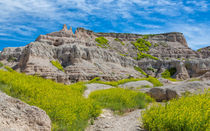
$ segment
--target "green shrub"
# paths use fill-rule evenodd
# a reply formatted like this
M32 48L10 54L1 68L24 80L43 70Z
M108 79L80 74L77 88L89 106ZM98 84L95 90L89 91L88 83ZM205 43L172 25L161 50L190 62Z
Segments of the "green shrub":
M0 68L4 66L4 64L0 62Z
M169 68L171 69L166 69L162 74L161 72L161 76L164 78L169 78L173 76L176 72L177 71L176 68Z
M12 56L9 56L7 60L8 62L12 62L16 60L16 58Z
M200 52L201 50L202 49L198 49L197 52Z
M125 43L117 38L114 39L114 40L119 42L123 45L125 45Z
M55 60L57 61L51 61L52 64L58 69L64 72L64 70L62 66L59 62L60 61Z
M11 67L7 66L4 66L4 67L7 71L12 72L14 71Z
M109 85L117 87L118 85L123 84L128 82L137 81L144 80L144 78L131 78L127 79L124 79L116 81L99 81L101 80L91 82L92 80L89 82L93 83L96 83Z
M142 74L146 76L147 76L149 75L145 73L140 67L134 66L134 69Z
M106 38L102 37L99 37L94 40L99 44L95 44L98 46L102 48L106 48L110 47L108 43L108 40Z
M158 58L153 56L149 54L143 53L138 53L137 56L137 58L135 59L139 60L143 58L147 58L156 60L160 60Z
M134 91L132 90L125 89L119 88L110 88L112 89L103 90L99 90L91 93L89 97L90 98L94 100L95 100L96 104L98 104L104 108L108 108L113 110L114 111L124 112L128 110L128 109L132 109L143 108L145 107L147 103L151 102L152 100L150 97L143 93Z
M158 79L151 76L149 76L146 80L152 83L154 87L163 86L163 85Z
M158 47L159 45L160 44L156 43L155 42L154 47Z
M152 67L148 67L147 70L152 70L150 71L155 72L155 69Z
M145 51L143 52L148 52L150 47L151 47L151 43L150 42L140 38L139 39L138 38L136 42L131 42L131 44L133 44L138 50L140 52Z
M195 95L191 96L183 97L177 100L175 99L170 101L164 105L159 104L151 107L142 113L142 119L144 127L146 130L157 131L206 131L210 130L210 111L209 113L210 105L210 93L206 93L204 94Z
M84 98L81 93L83 88L82 83L76 85L72 85L68 86L63 84L52 82L54 81L44 79L40 77L32 76L27 76L27 75L15 72L15 71L11 72L0 70L0 83L3 84L10 85L6 88L1 89L9 95L13 97L17 98L27 103L38 107L46 111L46 112L50 117L52 121L53 126L53 130L84 130L84 129L88 123L88 119L98 116L101 110L100 110L99 106L94 103L93 100L87 99Z

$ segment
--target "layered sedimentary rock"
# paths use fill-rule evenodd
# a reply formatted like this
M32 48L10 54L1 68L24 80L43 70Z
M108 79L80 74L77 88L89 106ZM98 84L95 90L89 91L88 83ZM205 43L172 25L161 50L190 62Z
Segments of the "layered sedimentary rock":
M0 93L0 130L3 131L51 131L51 121L47 114L42 110L36 107L32 106L30 106L17 99L11 97L1 92Z
M1 52L0 59L5 64L12 63L7 60L14 57L15 59L12 65L14 69L27 74L34 75L34 74L60 82L68 84L80 80L89 80L95 77L99 77L105 80L117 80L130 77L138 77L143 75L134 69L134 66L140 66L147 74L158 77L165 69L172 68L176 68L177 71L174 77L180 79L186 79L190 77L195 77L202 76L209 71L210 63L209 57L199 52L194 51L188 47L187 43L182 33L175 32L162 34L151 35L147 35L146 41L147 39L151 44L150 50L146 53L159 58L159 60L153 60L146 58L139 60L134 59L136 58L139 51L131 42L135 42L137 39L141 39L145 37L145 35L120 33L96 33L92 31L79 28L73 33L72 29L68 30L65 24L62 30L44 35L40 35L36 40L36 41L29 44L24 47L18 48L6 48ZM105 37L108 41L108 48L101 48L95 40L97 37ZM56 60L60 62L64 69L64 73L52 65L51 61L56 61ZM153 69L152 71L147 67L151 67Z

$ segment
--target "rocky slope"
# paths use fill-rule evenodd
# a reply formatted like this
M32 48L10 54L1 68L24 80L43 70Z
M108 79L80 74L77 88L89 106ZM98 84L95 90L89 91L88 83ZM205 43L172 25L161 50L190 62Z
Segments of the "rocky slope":
M45 78L53 79L53 80L67 84L81 80L90 80L95 77L99 77L105 80L116 80L131 77L129 76L136 77L143 76L142 74L134 69L134 66L140 66L147 74L158 77L165 69L176 68L177 72L173 77L180 79L187 79L191 77L202 77L210 79L209 70L210 72L210 63L209 50L205 50L205 53L197 52L189 48L185 39L182 33L175 32L162 34L150 35L131 34L121 33L96 33L79 27L73 34L72 29L68 30L65 24L62 30L44 35L40 35L36 40L36 41L29 44L24 47L12 48L5 48L0 54L0 61L7 65L12 66L15 70L32 75L39 75ZM145 40L151 43L148 51L144 52L158 58L156 60L147 58L137 59L139 51L133 43L135 43L137 39ZM99 44L95 39L99 37L103 37L108 40L107 47L104 48L99 46ZM64 69L64 72L55 67L51 62L56 60L60 62Z
M0 93L0 130L3 131L51 131L51 121L47 114L42 110L36 107L32 106L30 106L17 99L11 97L1 92Z

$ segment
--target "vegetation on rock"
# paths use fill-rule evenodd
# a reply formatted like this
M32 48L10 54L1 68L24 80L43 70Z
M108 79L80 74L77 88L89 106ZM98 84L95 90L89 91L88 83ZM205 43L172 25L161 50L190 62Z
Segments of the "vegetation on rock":
M171 69L166 69L162 74L161 72L161 76L164 78L169 78L173 76L176 72L176 68L169 68Z
M4 66L3 63L0 62L0 67L3 67Z
M156 60L160 60L156 57L152 56L152 55L140 52L141 53L137 53L137 58L135 59L139 60L143 58L148 58Z
M81 84L75 84L70 86L70 87L62 84L56 83L50 80L46 80L42 78L34 76L28 76L24 74L18 73L14 71L10 72L0 70L0 84L10 85L8 86L1 86L1 90L2 90L11 96L19 99L27 103L38 107L46 111L46 112L50 117L52 121L54 130L83 130L88 123L88 119L98 116L100 112L100 108L94 104L93 100L87 99L84 98L81 93L84 88ZM75 88L70 88L73 86Z
M135 109L140 108L138 109L146 107L147 103L152 102L152 98L151 98L145 94L140 92L138 92L131 90L119 88L110 88L112 89L103 90L99 90L91 93L89 97L90 98L94 100L95 100L96 104L98 104L104 108L109 108L114 111L124 112L128 110Z
M140 67L134 66L134 69L142 74L146 76L148 76L148 74L143 71Z
M125 43L117 38L114 39L114 40L119 42L123 45L125 45Z
M145 129L155 131L165 130L170 131L206 131L210 129L210 111L209 113L210 105L210 100L209 102L210 97L210 93L207 93L203 94L188 96L183 97L177 100L175 99L170 101L164 105L159 104L151 107L142 113L142 118L144 126Z
M64 72L63 66L58 62L60 61L55 60L57 61L51 61L52 64L58 69Z
M138 54L137 52L137 57L135 59L139 60L143 58L147 58L151 59L158 60L158 58L146 53L142 53L144 52L148 52L150 48L152 45L150 42L145 40L146 39L148 39L148 36L147 35L142 38L137 39L137 41L135 42L131 42L131 45L132 43L139 52Z
M95 44L98 46L102 48L106 48L110 47L108 43L108 40L106 38L102 37L99 37L94 40L99 44Z

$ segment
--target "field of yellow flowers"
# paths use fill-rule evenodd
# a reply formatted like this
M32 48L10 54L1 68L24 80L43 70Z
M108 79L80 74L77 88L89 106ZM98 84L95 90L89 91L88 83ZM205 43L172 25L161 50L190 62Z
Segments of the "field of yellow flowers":
M133 90L118 88L110 88L112 89L100 90L96 91L91 93L89 97L89 98L94 100L96 103L104 108L108 108L118 112L118 113L122 113L127 111L129 109L136 109L145 108L148 103L153 101L153 99L147 95L143 93L134 91Z
M142 118L144 126L147 130L156 131L210 131L210 92L205 92L207 93L203 94L188 96L183 97L177 100L173 99L175 100L170 101L163 106L164 105L155 105L148 109L144 112L142 114Z
M82 84L74 84L74 88L70 88L70 87L62 84L56 83L50 80L46 80L42 78L34 76L28 76L24 74L18 73L14 71L10 72L0 70L0 84L8 86L0 86L2 90L12 97L18 98L27 103L38 107L46 111L46 112L50 117L53 123L53 130L83 130L87 126L89 118L93 118L99 115L101 110L98 106L94 104L93 100L89 99L85 99L82 95L81 92L84 88Z

